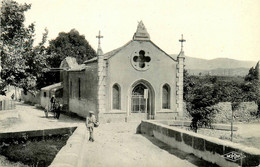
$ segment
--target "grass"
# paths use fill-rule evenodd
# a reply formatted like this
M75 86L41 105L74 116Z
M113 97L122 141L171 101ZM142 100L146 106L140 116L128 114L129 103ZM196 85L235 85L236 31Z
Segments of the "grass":
M9 160L13 162L21 162L26 165L33 166L37 166L42 167L49 166L61 148L65 145L67 140L69 137L68 135L65 135L61 136L56 136L49 139L39 141L34 139L35 140L28 140L24 143L16 144L11 144L10 146L6 146L0 149L0 154L4 155Z

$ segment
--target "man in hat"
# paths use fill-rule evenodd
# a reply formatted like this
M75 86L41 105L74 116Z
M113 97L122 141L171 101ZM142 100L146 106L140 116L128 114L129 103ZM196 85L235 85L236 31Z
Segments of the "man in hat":
M94 142L93 132L94 126L95 122L96 124L96 119L93 111L89 111L89 117L86 117L86 125L88 130L90 134L89 137L89 141Z

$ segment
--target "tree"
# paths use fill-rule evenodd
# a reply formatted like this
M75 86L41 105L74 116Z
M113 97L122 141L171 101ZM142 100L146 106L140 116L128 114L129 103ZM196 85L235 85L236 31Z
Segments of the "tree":
M183 85L184 92L183 97L184 101L188 101L190 99L189 95L190 97L192 89L193 88L195 83L194 80L194 76L192 77L188 74L187 70L184 70L184 82L183 80L184 87Z
M198 86L194 86L192 93L187 102L187 110L192 117L191 129L192 128L196 133L198 128L198 127L207 126L205 127L210 127L216 113L216 111L214 107L213 107L217 102L218 104L218 100L215 95L215 89L213 84L203 84Z
M10 84L24 89L25 90L34 89L36 84L37 77L36 73L42 70L40 64L44 63L41 58L45 55L43 53L44 47L44 43L47 37L47 32L43 40L37 47L33 47L35 32L35 25L31 24L27 27L24 25L25 17L24 13L30 9L31 5L25 4L18 4L17 2L10 0L3 0L1 7L1 33L0 37L1 41L1 57L2 69L1 74L2 78L6 84Z
M215 108L213 107L218 101L216 94L216 89L214 83L216 82L216 78L207 76L206 79L201 80L200 77L193 76L189 76L186 70L184 72L184 99L186 102L187 110L191 117L192 117L192 121L190 126L193 131L197 132L198 127L200 127L205 126L210 127L216 112Z
M1 12L1 46L2 50L1 51L2 73L2 79L8 84L21 87L30 87L34 86L35 78L31 75L26 72L27 67L23 56L30 48L33 42L32 38L34 34L34 24L32 24L27 27L25 27L23 23L25 19L24 12L30 9L30 5L25 4L21 5L14 1L7 0L2 1Z
M80 35L78 31L74 29L71 30L71 31L67 33L63 32L59 33L58 37L55 39L50 41L47 50L49 56L48 59L48 64L52 67L59 67L60 64L63 59L69 56L74 57L76 58L78 63L80 64L84 62L86 60L92 58L96 56L96 53L94 49L90 46L88 42L83 35Z
M25 28L23 22L24 24L25 19L24 12L25 12L30 9L31 5L25 4L21 5L14 1L10 0L4 0L2 1L1 10L1 23L0 21L1 29L1 40L4 44L8 43L10 44L14 44L19 38L21 41L25 41L22 39L26 39L27 35L31 34L27 32L31 30L26 28ZM33 28L33 24L32 23L29 27Z
M36 89L39 89L46 85L41 81L46 80L45 75L44 75L49 69L46 62L46 57L47 59L46 53L46 49L44 45L46 43L48 32L47 28L45 28L45 32L43 34L42 40L38 45L34 47L29 50L24 58L25 58L26 64L28 67L26 71L27 72L36 77Z
M258 72L259 66L259 62L258 62L255 67L256 68L252 67L250 68L249 72L245 77L245 81L252 82L250 81L259 80L260 79L259 76L259 70Z
M242 88L244 92L245 99L248 101L253 101L258 105L258 109L257 116L260 117L260 86L259 69L259 62L258 62L255 67L250 68L249 73L246 75L244 85L243 83Z
M240 87L240 82L235 81L231 80L221 80L221 77L211 76L189 76L185 70L184 75L184 99L187 104L187 112L191 115L192 119L191 127L196 133L198 128L203 126L207 127L211 127L211 125L214 121L215 116L218 112L218 110L214 105L220 102L231 102L232 106L236 104L242 100L242 91Z

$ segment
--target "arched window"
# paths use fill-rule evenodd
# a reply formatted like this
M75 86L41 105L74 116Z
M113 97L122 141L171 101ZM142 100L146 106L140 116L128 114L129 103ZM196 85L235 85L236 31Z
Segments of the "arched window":
M170 86L167 84L165 84L162 89L162 108L165 109L170 109Z
M119 85L115 84L114 84L112 89L113 99L112 98L113 105L113 109L120 109L121 105L120 107L120 89Z

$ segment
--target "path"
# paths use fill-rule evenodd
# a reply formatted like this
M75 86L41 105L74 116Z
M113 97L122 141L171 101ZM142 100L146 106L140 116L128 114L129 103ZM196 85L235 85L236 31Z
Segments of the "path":
M33 106L22 103L17 102L16 105L16 109L14 110L10 110L0 111L0 132L11 132L20 131L33 130L48 129L55 128L68 127L77 126L81 124L85 122L78 119L74 119L62 114L61 115L59 120L53 118L53 115L50 113L48 118L45 117L44 111Z
M111 167L118 166L131 167L135 166L146 167L165 167L169 166L182 167L189 167L196 166L185 160L183 160L172 154L160 148L152 143L149 138L144 136L140 134L135 134L138 123L111 123L109 124L104 124L97 128L95 128L95 142L88 142L88 135L87 135L83 146L82 159L79 163L79 166L98 167L104 167L102 166Z

